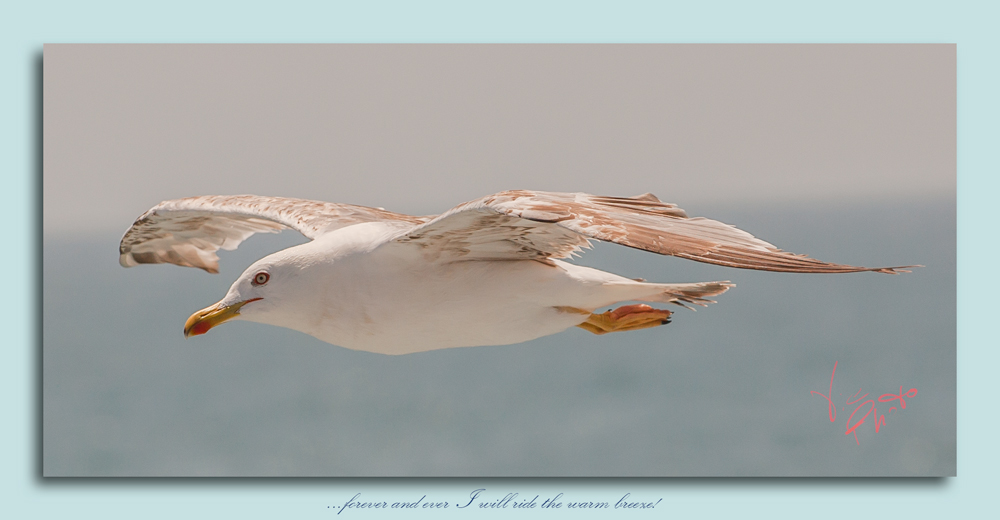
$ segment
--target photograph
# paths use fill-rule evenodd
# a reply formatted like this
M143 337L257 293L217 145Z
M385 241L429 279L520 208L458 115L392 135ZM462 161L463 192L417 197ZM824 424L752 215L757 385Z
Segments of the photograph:
M956 475L956 46L952 44L67 44L45 44L42 54L42 231L41 474L48 477L941 477Z

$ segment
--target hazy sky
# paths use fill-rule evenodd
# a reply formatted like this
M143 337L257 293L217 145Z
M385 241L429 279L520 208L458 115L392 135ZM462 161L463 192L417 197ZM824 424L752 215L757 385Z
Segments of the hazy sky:
M123 230L141 213L161 200L195 195L249 193L355 203L414 213L438 213L460 202L505 189L534 189L632 195L649 191L689 209L708 202L775 203L799 200L833 203L854 200L955 197L955 45L45 45L44 52L44 224L46 233Z

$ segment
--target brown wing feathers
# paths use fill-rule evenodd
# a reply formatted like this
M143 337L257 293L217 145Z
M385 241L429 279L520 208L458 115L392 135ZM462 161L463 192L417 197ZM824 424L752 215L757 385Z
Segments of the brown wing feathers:
M217 249L233 250L248 237L257 232L275 233L285 229L294 229L311 239L329 231L358 223L378 221L399 221L415 225L427 221L428 217L415 217L368 207L289 198L237 195L233 196L205 196L165 201L150 209L136 220L123 237L120 244L120 264L126 267L147 263L168 263L188 267L197 267L212 273L218 272Z
M552 223L590 238L607 241L662 254L730 267L770 271L812 273L839 273L869 271L891 274L897 274L912 266L870 268L830 263L783 251L772 245L730 225L704 218L688 218L684 211L672 204L661 203L654 195L646 194L632 198L601 197L584 194L513 191L498 194L481 200L484 206L501 213L532 219L534 213L560 216Z

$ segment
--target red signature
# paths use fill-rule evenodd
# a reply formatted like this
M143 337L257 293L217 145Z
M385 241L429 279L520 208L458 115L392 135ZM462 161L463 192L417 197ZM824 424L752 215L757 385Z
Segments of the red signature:
M879 415L874 399L865 399L870 394L866 393L858 397L862 390L860 389L846 401L846 405L853 405L860 402L851 413L845 424L845 435L854 435L857 444L860 445L856 430L860 426L871 416L874 420L876 434L885 423L885 416L896 410L898 406L890 406L886 414ZM900 385L898 394L887 393L878 397L877 401L881 403L889 403L898 400L900 409L906 409L907 405L906 398L914 398L918 393L916 388L912 388L904 393ZM834 376L836 372L837 362L835 362L827 395L813 390L809 393L821 396L827 400L828 406L828 415L830 422L836 422L837 408L832 401L832 389ZM867 405L867 411L857 421L852 423L856 415Z

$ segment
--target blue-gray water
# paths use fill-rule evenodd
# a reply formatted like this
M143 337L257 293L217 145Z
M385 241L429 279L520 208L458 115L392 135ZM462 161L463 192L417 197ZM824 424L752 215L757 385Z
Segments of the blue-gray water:
M209 475L396 476L955 475L956 302L954 201L812 207L687 208L690 212L732 223L785 249L833 262L870 266L924 264L912 274L799 275L727 269L601 244L578 261L626 276L658 281L732 280L738 286L698 313L679 309L666 327L597 337L578 329L519 345L454 349L394 357L345 350L290 330L243 322L230 323L187 341L180 331L189 314L220 299L236 276L255 259L303 239L291 233L253 237L233 253L222 252L221 275L164 265L123 269L116 264L119 233L73 239L44 237L43 471L46 476L162 476ZM860 447L843 430L854 405L844 404L858 388L874 397L900 389L918 388L906 407L889 413L877 434L871 418L857 430ZM809 391L827 391L834 362L838 362L832 397L841 406L834 424L827 419L827 402ZM879 403L879 414L886 414L890 403Z

